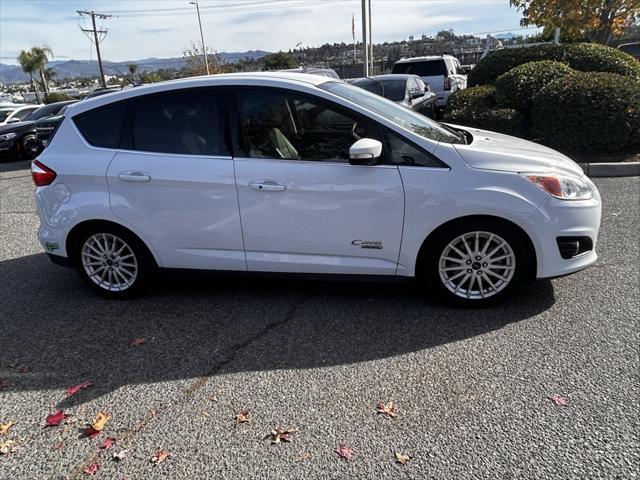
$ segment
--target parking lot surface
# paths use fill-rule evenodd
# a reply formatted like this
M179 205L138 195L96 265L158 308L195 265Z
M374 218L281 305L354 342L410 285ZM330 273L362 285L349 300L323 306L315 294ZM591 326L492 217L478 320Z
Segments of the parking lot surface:
M109 302L89 292L73 271L50 264L36 239L37 221L27 163L0 164L0 424L15 422L0 438L0 444L13 439L15 452L0 456L0 479L84 478L89 465L99 465L95 478L121 479L190 478L326 479L363 478L467 479L472 478L637 478L640 470L640 337L640 178L596 179L605 204L597 265L576 275L537 283L503 306L478 311L453 309L426 298L419 287L405 284L338 282L179 274L160 275L147 296L133 301ZM102 433L94 438L82 437L81 429L101 410L111 416ZM296 429L291 441L273 445L266 437L277 427ZM44 427L46 416L61 409L70 416L57 427ZM376 413L377 402L394 402L396 418ZM344 442L355 452L351 460L342 459L334 450ZM64 390L87 379L94 385L70 396ZM236 425L234 417L241 409L250 411L250 421ZM171 455L157 466L150 461L159 448ZM116 439L111 449L98 449L107 436ZM396 452L412 457L404 466L396 461ZM127 449L126 458L116 462L111 455ZM558 405L549 398L557 394L567 405ZM145 341L136 347L129 343L136 337Z

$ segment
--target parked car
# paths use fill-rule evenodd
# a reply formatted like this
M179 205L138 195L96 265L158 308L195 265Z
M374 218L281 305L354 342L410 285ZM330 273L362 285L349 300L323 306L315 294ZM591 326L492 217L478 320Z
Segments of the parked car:
M415 75L399 74L390 74L367 77L355 80L351 84L359 87L374 93L431 118L435 118L436 112L436 95L430 90L429 86L424 83L421 78Z
M1 126L28 120L29 116L36 110L42 106L40 105L18 105L14 106L0 107L0 126Z
M84 99L89 99L104 95L106 94L118 92L118 91L122 90L122 86L116 86L112 87L101 87L94 90L87 95Z
M77 102L74 100L68 101L58 102L43 106L32 112L26 121L16 122L5 125L0 127L0 159L9 160L20 158L34 158L41 151L40 144L36 137L36 130L37 122L57 114L68 105Z
M631 42L633 43L628 43L622 44L618 46L618 49L626 53L627 53L635 58L640 61L640 42Z
M284 72L303 73L312 74L329 77L335 79L340 79L339 75L333 69L321 67L300 67L294 69L280 70Z
M479 307L505 299L527 280L571 274L593 264L601 211L600 193L577 164L558 152L532 142L482 130L443 125L377 95L344 82L312 75L271 72L200 77L142 86L70 106L46 149L31 166L40 223L38 238L54 263L74 265L89 287L111 298L123 298L140 292L157 267L194 269L327 274L362 274L427 279L427 290L453 302Z
M47 146L49 138L63 118L66 110L69 105L78 102L76 101L60 102L62 103L67 103L61 107L55 115L43 117L35 122L35 130L37 141L35 147L37 151L34 150L33 157L37 155Z
M436 103L440 113L442 112L448 100L449 95L457 90L466 88L467 84L467 77L461 64L455 57L448 55L430 56L401 59L395 63L393 68L392 73L397 74L413 74L418 76L429 85L431 89L437 96Z

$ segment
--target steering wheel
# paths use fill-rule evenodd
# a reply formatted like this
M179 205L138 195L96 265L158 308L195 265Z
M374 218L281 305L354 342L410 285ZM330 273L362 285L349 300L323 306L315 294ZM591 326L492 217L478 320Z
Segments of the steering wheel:
M359 124L356 120L353 124L353 125L350 132L351 135L356 141L361 139L362 137L356 133L357 128L358 130Z

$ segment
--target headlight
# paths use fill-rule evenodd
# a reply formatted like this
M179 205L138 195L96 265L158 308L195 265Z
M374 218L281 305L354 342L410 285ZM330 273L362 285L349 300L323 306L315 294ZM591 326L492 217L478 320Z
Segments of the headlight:
M18 135L14 132L11 132L11 133L0 135L0 141L7 141L12 139L16 137Z
M593 193L588 183L581 179L573 176L561 174L549 174L521 173L520 175L551 195L557 198L567 200L586 200L592 198Z

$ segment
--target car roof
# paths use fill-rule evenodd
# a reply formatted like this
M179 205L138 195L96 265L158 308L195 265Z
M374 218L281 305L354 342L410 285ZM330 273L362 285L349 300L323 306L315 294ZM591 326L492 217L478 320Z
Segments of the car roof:
M367 77L377 81L392 80L406 80L410 78L418 77L416 75L412 74L386 74L382 75L378 75Z
M417 62L432 61L448 59L452 59L456 57L449 55L439 55L435 56L424 56L420 57L402 58L395 63L410 63Z
M121 100L132 98L147 94L157 93L185 88L192 88L214 86L252 85L261 86L275 86L298 85L317 86L327 82L335 82L340 80L323 76L306 73L284 72L273 71L271 72L252 72L212 75L186 78L138 86L134 88L126 89L85 100L69 106L67 112L70 116Z

